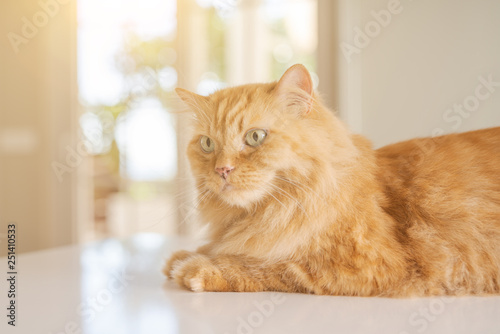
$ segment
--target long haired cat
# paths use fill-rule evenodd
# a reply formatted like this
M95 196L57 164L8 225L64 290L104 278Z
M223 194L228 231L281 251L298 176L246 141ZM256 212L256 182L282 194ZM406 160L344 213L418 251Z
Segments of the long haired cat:
M276 291L355 296L420 296L500 293L500 128L496 128L432 138L415 139L373 150L370 142L362 136L353 134L323 105L313 90L310 75L302 65L293 65L278 82L247 85L220 90L206 97L181 89L176 92L195 115L195 135L188 147L188 155L199 193L199 210L211 229L210 242L195 252L180 251L173 255L164 269L165 274L182 286L194 291Z

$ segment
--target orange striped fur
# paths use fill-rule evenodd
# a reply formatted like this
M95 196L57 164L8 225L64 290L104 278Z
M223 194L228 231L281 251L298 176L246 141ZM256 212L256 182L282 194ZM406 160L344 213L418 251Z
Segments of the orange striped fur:
M199 209L211 232L209 243L194 252L181 251L174 254L165 267L165 274L192 291L277 291L356 296L411 296L485 294L500 294L500 128L496 128L432 138L415 139L374 150L366 138L351 133L322 103L313 91L309 74L303 66L295 65L286 72L279 82L247 85L221 90L206 98L178 88L177 93L195 115L195 135L188 147L188 155L199 193ZM264 129L268 135L259 146L253 147L244 141L251 129ZM215 149L206 154L200 147L201 136L207 136ZM222 167L232 167L226 176L216 170Z

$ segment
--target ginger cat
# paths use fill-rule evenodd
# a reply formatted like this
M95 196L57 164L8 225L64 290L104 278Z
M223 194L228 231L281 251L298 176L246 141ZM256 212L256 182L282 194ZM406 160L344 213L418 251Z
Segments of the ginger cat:
M500 127L433 138L416 139L373 150L369 141L362 136L353 134L323 105L313 90L310 75L302 65L293 65L278 82L246 85L221 90L207 97L181 89L176 92L195 115L195 136L188 146L188 155L199 193L199 209L204 220L210 224L211 242L194 252L181 251L174 254L164 269L165 274L184 287L196 291L276 291L355 296L389 296L393 297L500 293Z

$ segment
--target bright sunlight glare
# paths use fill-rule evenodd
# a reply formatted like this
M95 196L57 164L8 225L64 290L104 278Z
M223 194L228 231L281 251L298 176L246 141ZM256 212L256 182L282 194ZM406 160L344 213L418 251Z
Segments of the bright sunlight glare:
M78 73L80 100L84 106L114 105L122 99L127 86L124 76L116 67L116 55L123 49L128 35L132 33L142 39L147 40L160 37L171 37L176 31L176 0L78 0ZM138 102L134 108L125 113L129 119L122 118L116 129L116 137L121 153L125 152L125 172L127 177L134 180L152 180L173 178L176 172L176 142L172 119L162 107L160 103L155 104L150 101ZM99 132L99 125L94 122L82 122L83 133ZM96 143L98 147L104 147L104 143ZM96 129L85 128L94 126ZM173 85L167 81L168 86Z

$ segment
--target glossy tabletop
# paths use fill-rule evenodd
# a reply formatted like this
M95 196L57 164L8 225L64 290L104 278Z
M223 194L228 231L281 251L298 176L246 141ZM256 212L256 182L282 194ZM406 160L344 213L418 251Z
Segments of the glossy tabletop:
M500 297L421 298L415 299L362 298L276 293L195 293L181 289L163 277L161 268L166 258L176 249L194 249L196 244L178 239L170 239L154 234L141 234L124 240L113 239L82 246L74 246L18 255L17 272L16 327L7 325L8 282L3 278L0 289L2 313L1 333L85 334L146 333L240 334L263 333L392 333L396 334L421 333L500 333ZM7 258L0 258L1 267L6 268Z

